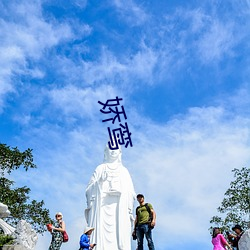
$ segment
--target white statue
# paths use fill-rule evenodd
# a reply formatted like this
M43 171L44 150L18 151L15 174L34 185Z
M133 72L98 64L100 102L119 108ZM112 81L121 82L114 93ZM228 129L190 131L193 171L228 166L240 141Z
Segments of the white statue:
M17 225L15 234L14 235L16 244L22 245L26 250L34 250L38 239L38 237L34 229L32 229L31 225L24 220L20 220Z
M121 149L114 150L110 150L107 144L104 154L104 163L98 166L92 176L86 190L87 208L85 211L85 215L88 226L95 228L91 236L91 242L96 243L96 250L110 249L111 250L131 250L131 230L133 223L133 206L135 198L135 193L131 177L127 169L122 165L121 158Z
M23 220L19 221L16 228L15 228L11 226L1 219L2 218L8 217L10 215L10 211L8 210L8 206L2 203L0 203L0 228L2 228L4 232L4 234L13 236L15 240L15 245L18 245L20 249L30 250L34 250L38 237L34 229L32 229L31 225L25 221Z
M239 249L240 250L250 250L250 229L249 229L245 231L241 237L238 243Z
M2 218L8 217L10 215L10 211L8 210L8 206L0 202L0 228L2 228L4 232L4 234L9 235L11 235L15 230L15 228L6 223Z

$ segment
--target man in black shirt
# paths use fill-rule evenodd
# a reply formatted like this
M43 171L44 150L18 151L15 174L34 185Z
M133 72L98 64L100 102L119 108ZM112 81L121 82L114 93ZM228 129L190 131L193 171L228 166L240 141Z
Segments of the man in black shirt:
M234 239L233 244L233 246L235 246L237 250L239 250L239 248L238 243L240 239L244 232L240 225L235 225L232 229L236 234L237 235L231 234L232 235Z

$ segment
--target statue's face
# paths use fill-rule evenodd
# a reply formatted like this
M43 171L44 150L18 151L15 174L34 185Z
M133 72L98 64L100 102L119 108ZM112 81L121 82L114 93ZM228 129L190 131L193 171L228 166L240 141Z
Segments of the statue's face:
M109 156L109 160L110 159L114 160L117 159L120 153L120 149L114 150L110 150L109 148L108 152Z
M120 154L121 154L121 150L120 149L114 150L110 150L107 146L105 152L106 156L106 160L108 160L108 162L112 162L116 160L116 158L117 160Z

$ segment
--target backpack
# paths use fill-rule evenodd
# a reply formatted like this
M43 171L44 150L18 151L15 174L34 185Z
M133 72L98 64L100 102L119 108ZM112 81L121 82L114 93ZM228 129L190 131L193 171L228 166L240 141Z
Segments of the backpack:
M155 228L153 227L155 226L151 226L151 223L153 219L153 215L149 206L148 207L148 203L146 203L142 206L145 206L147 210L148 214L149 212L149 217L148 224L151 229ZM136 214L138 217L138 210L140 207L139 205L136 209Z

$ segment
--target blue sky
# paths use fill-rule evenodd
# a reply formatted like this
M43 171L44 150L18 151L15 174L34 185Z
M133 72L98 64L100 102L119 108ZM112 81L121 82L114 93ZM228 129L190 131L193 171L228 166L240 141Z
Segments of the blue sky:
M196 249L211 249L211 239L208 231L210 218L214 215L232 178L231 169L248 166L250 158L249 130L250 120L249 56L250 52L250 0L226 1L219 0L199 1L148 1L122 0L98 1L79 0L65 1L61 0L7 1L1 0L0 8L0 142L22 149L32 148L38 168L27 173L20 170L12 174L17 186L26 185L32 189L31 198L44 200L52 215L58 211L63 212L70 240L62 249L77 249L79 238L84 228L85 188L96 166L103 161L104 146L108 138L107 125L101 122L103 118L98 101L104 102L117 96L122 98L134 147L123 148L123 162L130 172L137 193L144 193L147 201L152 203L157 214L157 224L153 235L157 250ZM47 249L50 241L50 233L45 233L38 241L37 250Z

